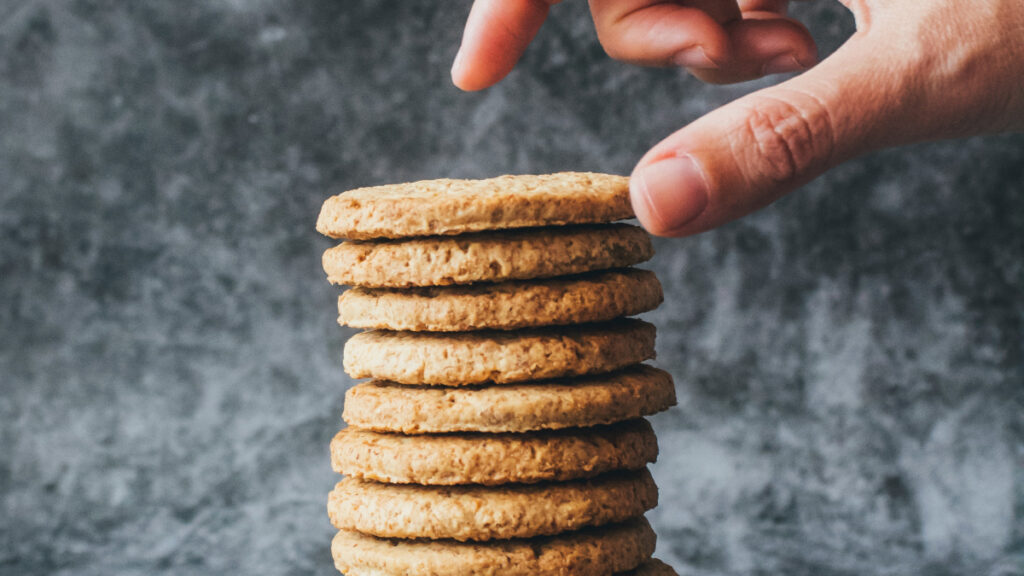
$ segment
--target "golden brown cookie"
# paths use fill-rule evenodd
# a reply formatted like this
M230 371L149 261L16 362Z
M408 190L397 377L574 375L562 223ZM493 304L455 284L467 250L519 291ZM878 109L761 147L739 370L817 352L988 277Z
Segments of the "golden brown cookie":
M610 222L633 217L627 177L603 174L566 172L546 175L510 175L481 180L460 180L442 179L355 189L329 198L323 205L317 221L317 231L335 238L365 239L457 234L486 230Z
M333 526L340 530L352 530L379 537L412 539L417 538L483 541L553 535L584 528L622 522L642 515L657 504L658 492L650 473L646 469L635 472L614 473L593 479L568 482L490 487L478 486L442 487L370 482L347 478L338 483L328 497L328 513Z
M496 284L404 289L384 289L352 288L339 297L339 323L358 328L443 332L488 329L510 330L520 328L600 322L648 311L658 306L663 298L661 286L653 272L637 269L622 269L548 280L510 281Z
M446 540L420 540L408 541L378 538L353 531L341 531L333 538L332 549L336 568L348 576L539 576L606 576L635 569L652 555L655 545L655 534L645 519L639 518L621 524L545 537L499 541L483 543Z
M351 286L408 288L554 277L629 266L648 260L654 255L649 235L640 227L624 224L522 229L514 231L495 231L456 236L439 236L404 240L348 241L327 250L322 257L323 267L331 283Z
M481 387L441 387L415 386L373 381L350 388L346 395L343 417L348 424L368 430L409 434L461 432L517 432L608 424L653 414L676 404L673 379L667 372L645 365L639 365L613 373L575 379Z
M608 372L654 358L655 326L639 320L621 319L606 323L509 331L480 331L459 333L403 332L374 330L358 334L349 339L344 348L344 369L352 378L373 378L408 384L435 384L458 386L488 383L507 383Z
M589 478L615 470L637 470L656 460L658 452L656 437L649 423L641 419L608 426L517 434L431 434L411 436L376 432L349 427L339 432L330 444L332 465L336 472L362 479L390 483L410 483L424 485L454 485L467 484L494 485Z

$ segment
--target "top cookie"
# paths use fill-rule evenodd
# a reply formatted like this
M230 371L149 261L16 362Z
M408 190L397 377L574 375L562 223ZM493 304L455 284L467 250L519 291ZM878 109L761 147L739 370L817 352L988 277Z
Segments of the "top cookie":
M483 230L611 222L634 217L629 198L628 177L606 174L565 172L546 175L509 175L483 180L460 180L442 179L356 189L331 197L324 203L317 221L317 231L334 238L365 239L458 234Z

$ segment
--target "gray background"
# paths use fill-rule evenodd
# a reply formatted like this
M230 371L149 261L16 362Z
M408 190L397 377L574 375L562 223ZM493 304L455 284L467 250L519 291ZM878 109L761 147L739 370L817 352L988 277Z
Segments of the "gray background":
M0 575L332 574L324 500L334 480L326 448L339 422L347 380L341 370L341 346L349 333L334 324L334 295L319 267L320 252L331 244L312 229L320 202L333 191L364 185L433 177L587 169L628 173L645 148L697 116L759 86L707 87L676 71L635 69L604 57L580 1L561 4L518 70L501 86L472 96L454 90L447 75L469 1L292 0L104 1L3 1L0 11ZM686 575L1023 574L1024 555L1024 137L998 136L882 152L843 166L754 217L692 239L658 242L654 266L666 286L667 303L650 317L660 328L658 363L676 375L681 406L655 418L663 456L655 468L663 503L651 516L660 534L659 554ZM798 8L828 53L852 32L852 19L836 2L821 1Z

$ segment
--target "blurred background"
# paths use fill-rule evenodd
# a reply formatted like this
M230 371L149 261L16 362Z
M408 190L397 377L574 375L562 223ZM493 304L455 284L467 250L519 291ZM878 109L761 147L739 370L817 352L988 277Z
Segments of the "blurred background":
M346 331L335 324L336 287L328 286L318 260L330 242L313 231L319 205L329 195L352 187L428 178L587 170L628 173L647 147L709 110L768 83L707 87L678 71L638 69L607 59L596 40L584 1L560 4L517 70L502 85L479 94L458 93L447 77L470 1L212 0L203 1L1 0L0 5L0 575L332 574L325 497L335 481L326 446L338 428L347 379L340 365ZM658 554L685 575L1018 575L1024 573L1024 135L922 145L876 154L847 164L755 216L694 238L658 241L652 263L666 288L667 302L647 318L659 325L658 363L676 376L680 406L654 419L663 453L654 469L663 502L650 516L660 536ZM828 54L853 32L852 17L835 1L821 0L795 6Z

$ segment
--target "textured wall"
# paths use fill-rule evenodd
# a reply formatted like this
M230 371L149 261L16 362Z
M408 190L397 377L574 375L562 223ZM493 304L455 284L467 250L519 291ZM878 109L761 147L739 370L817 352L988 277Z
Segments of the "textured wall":
M107 1L5 0L0 9L0 575L331 574L324 498L332 483L326 444L339 426L345 379L339 353L348 332L334 325L334 294L319 268L319 253L330 244L312 230L318 206L330 192L347 187L431 177L586 169L628 172L647 146L704 112L761 84L708 88L676 72L635 69L604 58L580 0L560 6L517 72L498 88L466 96L450 86L447 75L468 1L293 0ZM879 153L842 167L754 217L696 238L657 242L656 267L667 289L667 303L649 317L660 326L659 364L675 373L681 404L655 420L663 442L657 473L663 504L652 516L661 537L658 554L691 575L1023 574L1024 554L1024 137L1000 136ZM836 2L800 5L827 52L851 32L852 20Z

